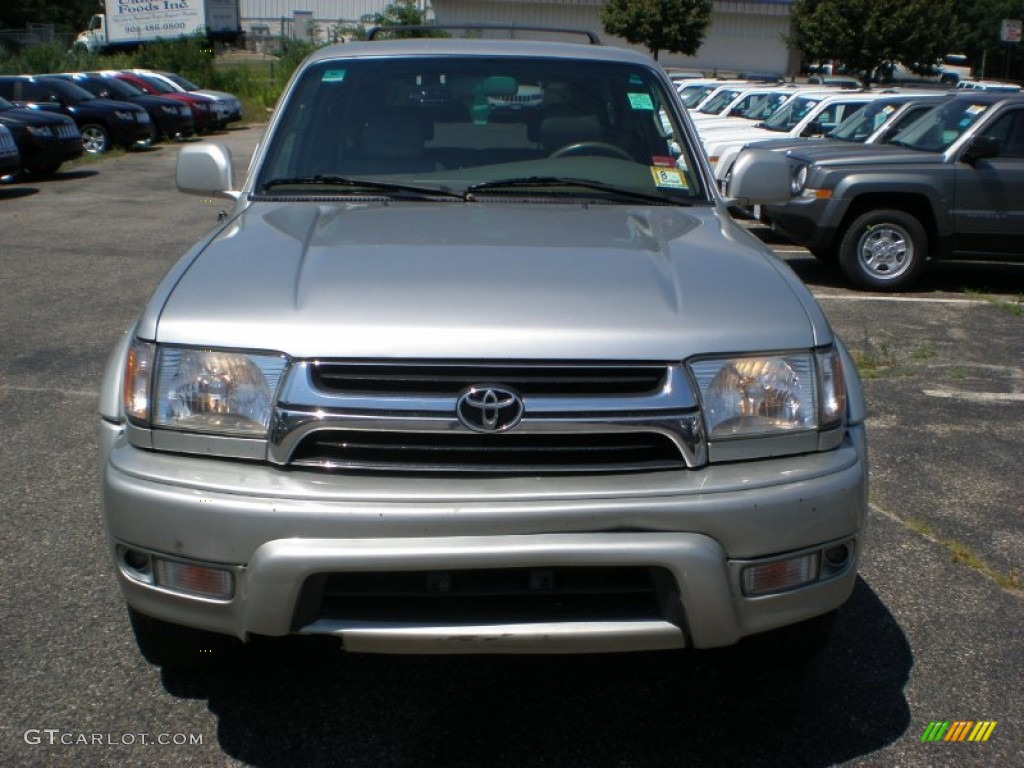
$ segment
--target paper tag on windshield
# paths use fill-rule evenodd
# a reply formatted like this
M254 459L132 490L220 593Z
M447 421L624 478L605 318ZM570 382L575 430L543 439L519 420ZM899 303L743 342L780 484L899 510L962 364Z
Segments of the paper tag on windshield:
M679 170L653 166L650 169L656 186L661 187L683 189L687 189L687 184L683 175Z

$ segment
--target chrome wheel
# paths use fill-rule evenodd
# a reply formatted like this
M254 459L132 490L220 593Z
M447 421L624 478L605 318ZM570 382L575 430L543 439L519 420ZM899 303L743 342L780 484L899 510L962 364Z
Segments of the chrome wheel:
M857 246L857 250L860 263L865 272L880 280L888 280L897 279L907 272L915 261L914 244L910 235L905 229L893 223L883 223L863 231Z
M81 133L84 150L88 153L94 154L106 152L109 147L109 137L106 130L102 126L96 125L89 125L82 127Z
M912 214L904 210L884 209L865 212L852 221L842 232L838 245L839 264L847 278L860 287L870 290L887 291L902 290L912 284L922 271L928 255L928 236L922 223Z

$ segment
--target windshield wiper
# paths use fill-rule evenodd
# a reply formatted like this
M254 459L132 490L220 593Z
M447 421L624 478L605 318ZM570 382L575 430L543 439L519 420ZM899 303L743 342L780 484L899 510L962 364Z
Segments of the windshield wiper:
M665 196L584 179L552 176L535 176L531 177L510 178L478 183L466 188L465 193L466 200L473 200L476 193L497 191L507 189L574 187L611 194L617 198L665 205L685 203Z
M429 197L449 197L462 200L464 195L452 191L446 187L429 187L331 175L313 175L300 177L285 177L273 179L262 184L261 188L264 193L275 187L284 186L303 186L308 185L338 187L355 190L362 190L374 193L382 193L389 196L400 196L421 199Z

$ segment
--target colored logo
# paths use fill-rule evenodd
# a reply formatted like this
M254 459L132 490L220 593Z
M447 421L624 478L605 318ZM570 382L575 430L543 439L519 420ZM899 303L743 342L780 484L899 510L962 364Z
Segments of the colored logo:
M965 741L974 742L988 741L998 721L932 721L921 736L921 742L961 742Z

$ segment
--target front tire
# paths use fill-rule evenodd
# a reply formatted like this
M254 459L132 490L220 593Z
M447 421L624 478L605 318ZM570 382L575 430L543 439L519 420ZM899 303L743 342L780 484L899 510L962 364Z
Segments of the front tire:
M106 152L110 146L110 140L109 133L103 125L95 124L89 124L82 127L80 131L85 152L92 154L100 154Z
M923 269L928 250L928 240L924 227L914 215L898 210L873 210L858 216L844 232L840 243L839 262L843 272L850 281L862 288L875 291L898 291L907 287L917 279Z
M209 671L225 667L234 659L241 646L241 641L230 636L173 624L142 614L129 607L129 618L138 648L147 661L169 670L193 672L198 671Z

